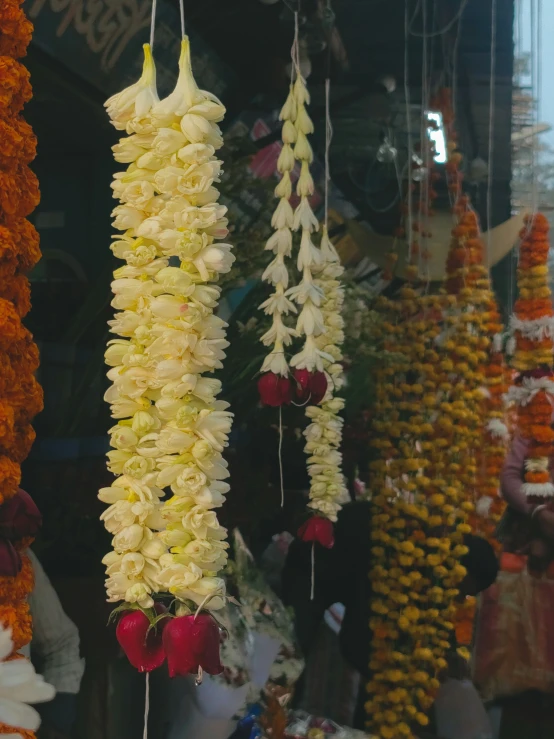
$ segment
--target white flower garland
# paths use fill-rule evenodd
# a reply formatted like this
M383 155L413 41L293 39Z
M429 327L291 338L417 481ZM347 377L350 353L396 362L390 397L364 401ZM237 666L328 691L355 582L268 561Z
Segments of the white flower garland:
M289 370L283 347L290 345L296 332L284 324L282 317L290 313L296 313L296 308L286 295L290 276L284 259L291 256L292 246L292 228L294 224L294 214L289 201L292 193L292 184L290 175L296 165L292 146L297 140L297 132L293 122L296 118L296 101L292 86L288 97L280 113L280 118L283 122L282 133L283 146L277 162L277 168L282 177L275 190L275 196L280 199L271 221L274 231L265 248L276 255L262 275L262 280L275 286L274 292L259 308L272 317L272 326L260 339L265 346L273 346L271 352L266 356L261 371L286 377Z
M312 210L309 199L314 194L314 184L309 165L313 162L313 152L307 136L315 130L306 108L310 101L309 91L297 65L296 72L296 80L293 86L293 94L296 110L294 121L296 132L296 144L294 148L294 157L300 162L301 170L295 193L301 198L294 214L293 230L301 233L300 247L297 259L297 267L303 276L300 283L287 291L287 296L301 308L296 327L297 335L306 337L303 349L292 358L290 363L292 367L314 371L323 371L323 356L316 346L316 340L325 330L321 307L323 296L322 288L314 281L313 273L322 269L323 259L320 249L312 242L312 233L319 231L319 223Z
M146 44L144 72L139 83L109 100L106 106L116 128L132 134L113 148L117 160L130 164L126 172L117 174L112 189L121 203L114 211L114 226L125 233L111 245L115 255L128 263L114 273L112 305L119 311L110 325L113 332L122 338L111 341L106 353L112 385L105 396L118 423L111 431L110 469L118 476L112 486L100 491L100 499L111 504L102 517L113 536L114 551L104 558L108 574L107 589L110 602L122 600L147 608L153 605L152 594L162 591L213 609L224 605L224 582L215 575L226 563L226 532L218 523L214 508L220 507L229 488L227 466L221 454L227 443L232 417L225 402L216 400L221 384L202 375L221 367L227 345L224 322L213 314L221 291L210 283L229 270L234 260L230 245L213 243L227 235L226 208L217 203L219 194L213 183L219 181L220 164L213 154L223 143L218 125L226 110L215 97L198 89L192 75L189 40L184 37L175 92L160 102L155 91L155 72L150 50ZM164 488L169 486L174 496L164 501Z
M312 422L304 431L306 442L305 450L308 454L308 472L311 480L309 508L336 522L338 512L349 497L342 470L342 455L340 451L344 421L339 414L344 409L344 400L333 396L335 390L340 390L344 384L344 374L341 362L343 358L341 347L344 340L344 320L341 314L344 298L344 290L339 279L344 271L337 253L328 237L327 228L323 227L321 250L325 263L317 282L323 294L322 307L324 331L315 341L315 346L323 360L327 381L327 392L320 406L307 406L306 415Z

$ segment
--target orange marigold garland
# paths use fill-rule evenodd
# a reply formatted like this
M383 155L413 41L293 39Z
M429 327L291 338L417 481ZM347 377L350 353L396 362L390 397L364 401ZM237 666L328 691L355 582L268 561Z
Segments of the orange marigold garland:
M529 449L525 464L525 479L523 490L532 502L542 502L554 496L554 487L549 469L549 461L554 452L554 432L551 425L553 409L554 383L553 357L554 351L554 312L549 284L548 256L549 252L548 221L543 214L526 216L525 225L521 232L520 257L517 274L519 298L516 302L510 324L513 335L511 341L513 354L512 365L520 373L507 396L517 405L518 417L517 425L520 433L529 443Z
M13 630L14 654L31 640L31 618L27 598L33 587L32 565L23 552L30 544L38 523L38 513L24 493L18 491L21 476L20 465L27 455L34 439L31 421L34 415L42 409L42 391L34 377L38 364L38 351L30 334L20 320L30 311L30 286L25 274L40 258L38 235L26 218L39 202L38 182L28 165L36 155L36 139L30 127L21 116L22 107L32 97L28 71L18 59L24 55L31 38L32 26L23 13L19 0L3 0L0 4L0 139L2 143L0 154L0 505L0 515L13 516L13 534L10 538L15 563L13 576L0 576L0 624ZM27 738L34 735L0 723L0 734L18 733ZM24 520L25 533L18 525Z

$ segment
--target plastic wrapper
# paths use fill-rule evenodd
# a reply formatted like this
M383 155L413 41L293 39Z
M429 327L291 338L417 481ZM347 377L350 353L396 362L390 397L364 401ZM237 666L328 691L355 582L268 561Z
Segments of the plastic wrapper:
M289 717L289 722L286 729L285 735L286 739L329 739L332 737L335 739L373 739L370 735L364 733L347 727L342 727L334 722L327 719L315 717L303 712L292 712Z
M484 699L489 700L533 690L548 694L554 694L554 580L549 577L534 577L525 570L519 572L501 572L496 582L482 597L474 655L474 681Z

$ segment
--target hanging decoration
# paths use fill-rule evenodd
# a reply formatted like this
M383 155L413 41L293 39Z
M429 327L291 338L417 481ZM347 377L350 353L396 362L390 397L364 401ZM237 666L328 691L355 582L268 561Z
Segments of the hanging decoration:
M28 71L18 59L24 56L32 35L32 27L16 0L6 0L0 8L0 137L2 144L0 155L0 471L0 518L3 533L0 542L0 625L8 631L4 631L3 658L11 660L24 659L16 653L31 641L31 619L27 597L32 590L34 582L31 562L24 553L40 527L40 515L30 497L19 488L21 473L20 466L29 453L35 437L31 421L42 408L42 391L34 376L39 364L38 350L29 331L21 322L30 309L30 286L26 274L40 259L38 234L27 218L39 202L38 181L28 165L36 156L36 139L31 128L22 117L22 108L32 95ZM37 728L38 724L35 719L24 729L15 729L0 722L0 734L19 734L26 738L34 736L29 729ZM21 666L21 674L28 668ZM6 715L0 712L0 720Z
M178 79L174 92L160 102L156 92L155 70L150 47L146 44L143 73L139 82L105 103L114 126L128 134L114 148L115 160L130 164L125 172L116 174L112 189L121 203L114 210L114 227L124 233L115 239L111 250L127 263L114 273L113 291L116 314L110 329L121 338L111 341L105 354L112 385L106 395L118 424L110 431L113 450L108 454L110 470L118 476L113 485L100 491L100 498L110 505L101 518L112 535L114 550L106 556L108 600L143 611L147 621L132 613L124 613L117 630L132 663L144 672L154 668L167 656L171 674L221 670L212 653L217 625L208 613L225 605L225 582L217 575L227 562L226 530L219 525L215 509L221 506L229 489L227 464L223 457L232 420L227 403L217 399L221 383L206 375L221 367L227 345L224 321L215 315L219 297L218 276L229 271L234 260L229 244L217 242L228 234L226 208L217 202L221 163L214 154L223 144L218 124L226 110L216 97L198 88L192 74L189 38L183 37ZM167 592L177 602L175 619L154 597ZM148 622L158 625L147 644Z
M372 634L368 712L371 729L385 739L413 735L414 725L426 726L428 711L434 701L454 631L462 637L459 652L466 656L467 634L474 607L473 600L457 606L458 588L466 573L459 560L468 552L463 537L472 531L469 523L485 494L496 497L486 515L497 509L499 463L505 451L504 442L497 439L503 421L500 403L503 368L497 369L499 348L497 336L501 329L488 274L483 262L484 249L476 216L467 197L462 193L455 133L451 124L448 140L447 184L452 197L455 220L447 268L447 292L438 295L420 294L411 285L403 288L397 301L380 300L380 306L387 320L380 324L380 339L395 361L380 370L372 444L378 453L373 468L372 567L370 574L374 595L371 623ZM487 459L481 450L485 437L491 457ZM486 478L478 478L480 463L485 465ZM479 480L487 480L486 490L479 490Z
M300 388L304 388L305 402L311 402L306 409L306 415L310 422L304 432L306 443L305 450L308 455L308 471L310 479L310 501L308 506L315 514L300 528L299 537L305 541L316 541L327 547L333 546L333 531L332 522L336 521L338 512L343 504L349 499L342 469L342 434L344 422L339 414L344 409L344 400L334 395L344 385L343 357L341 348L344 341L344 321L342 317L344 290L340 279L344 272L340 259L328 235L328 209L330 174L329 169L329 154L332 132L330 117L330 81L326 80L326 144L325 167L325 216L320 247L321 263L314 284L321 292L321 310L324 330L315 339L315 348L322 362L323 372L310 372L306 369L295 370L295 378Z
M548 221L544 215L538 213L526 217L526 225L521 234L520 256L517 274L519 295L510 324L513 335L511 343L516 345L511 364L520 373L515 385L510 390L507 397L517 405L519 433L530 443L525 465L525 481L522 488L531 502L545 503L554 495L554 486L549 469L549 461L554 451L554 432L552 428L552 399L554 392L553 348L554 344L554 312L549 284L548 258L549 252Z
M272 346L272 350L265 358L258 383L260 398L265 405L277 407L292 402L292 388L289 376L289 368L285 353L285 347L290 345L296 333L294 329L287 327L283 321L283 317L290 313L296 313L296 308L286 294L289 283L289 274L285 259L292 254L292 230L294 223L294 212L290 203L292 192L291 174L295 166L295 159L293 147L297 140L297 132L294 122L297 116L297 105L292 84L288 98L280 113L280 118L283 122L282 133L283 146L277 162L277 169L281 175L281 179L275 190L275 196L280 200L271 221L274 231L265 248L276 255L262 275L263 280L275 287L274 293L259 307L272 318L272 326L260 339L265 346Z

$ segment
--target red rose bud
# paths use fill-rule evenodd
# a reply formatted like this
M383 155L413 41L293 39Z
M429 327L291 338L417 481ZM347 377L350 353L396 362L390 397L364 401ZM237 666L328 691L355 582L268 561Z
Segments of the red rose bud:
M298 531L298 537L305 542L317 542L323 546L330 549L334 546L334 528L333 523L329 519L318 516L313 516L302 525Z
M306 369L297 369L294 373L294 377L296 384L295 390L298 401L302 403L310 402L315 405L319 404L325 396L327 389L327 379L324 373L318 371L314 372L310 372Z
M258 389L261 401L265 405L273 407L278 407L291 402L292 396L291 384L289 378L270 372L262 375L258 381Z
M118 641L132 666L142 672L150 672L163 664L166 656L163 644L163 633L168 624L169 619L163 619L152 628L149 620L143 611L139 610L126 611L117 624L116 635ZM165 608L160 604L156 604L155 609L158 615L165 612Z
M305 403L309 401L311 396L310 387L310 381L311 373L306 369L297 369L294 371L295 389L296 398L300 403Z
M310 382L311 400L311 404L318 405L322 401L327 391L328 384L327 379L324 373L317 371L312 374Z
M167 656L169 673L170 677L180 676L188 674L200 674L202 670L211 675L220 674L223 670L220 660L220 634L218 625L211 615L207 613L200 613L196 618L192 615L182 616L172 619L163 631L163 642Z

